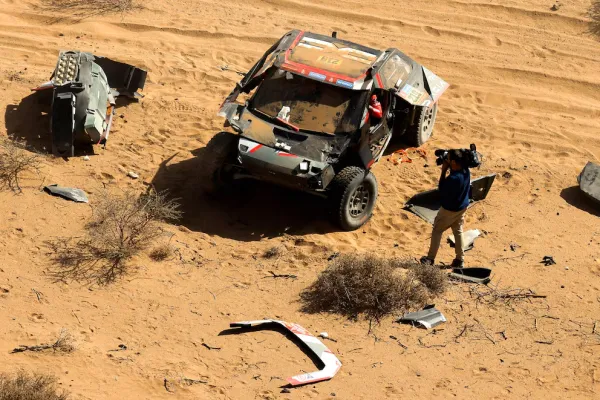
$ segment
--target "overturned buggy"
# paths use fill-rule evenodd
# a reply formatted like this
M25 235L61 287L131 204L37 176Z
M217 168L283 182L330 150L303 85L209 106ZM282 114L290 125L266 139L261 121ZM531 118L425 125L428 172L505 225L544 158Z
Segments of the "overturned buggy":
M404 141L414 146L421 146L431 136L436 116L438 99L449 85L430 71L397 49L381 51L338 39L334 33L331 37L295 30L285 35L267 51L236 86L221 107L219 114L238 135L221 131L209 142L205 168L213 172L213 180L220 185L235 179L254 178L322 195L330 200L337 223L345 230L354 230L366 223L372 215L378 191L376 179L370 171L372 165L380 159L393 136L404 136ZM380 111L373 115L369 110L374 95ZM242 93L251 94L243 104L237 100Z

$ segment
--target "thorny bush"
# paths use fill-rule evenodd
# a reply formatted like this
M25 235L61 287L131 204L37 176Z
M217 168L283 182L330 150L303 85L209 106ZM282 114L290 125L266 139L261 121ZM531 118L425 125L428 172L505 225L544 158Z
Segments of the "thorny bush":
M30 374L22 370L13 375L3 374L0 375L0 400L68 400L69 396L64 392L58 390L56 378L52 376L34 373Z
M329 312L341 314L354 319L363 314L367 319L379 321L382 317L395 312L402 312L414 307L422 307L432 295L443 293L445 285L445 275L439 270L431 268L426 269L414 261L395 258L389 258L367 255L346 254L335 258L330 266L320 274L315 282L300 294L304 312Z
M41 161L40 155L34 152L27 150L25 144L19 141L7 139L2 139L0 142L0 190L11 190L16 193L21 193L20 181L24 173L29 172L39 172Z
M147 248L158 238L165 234L160 225L159 221L173 221L180 218L179 204L175 201L168 199L165 193L157 193L152 190L139 197L131 192L116 194L105 192L96 202L91 220L86 227L86 236L77 240L72 238L55 240L48 243L54 252L53 257L59 268L53 272L57 279L96 282L100 284L108 284L127 272L129 260Z

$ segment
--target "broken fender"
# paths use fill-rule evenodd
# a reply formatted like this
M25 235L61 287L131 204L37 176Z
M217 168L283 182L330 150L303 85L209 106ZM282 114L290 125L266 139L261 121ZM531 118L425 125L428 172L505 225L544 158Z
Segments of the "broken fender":
M255 321L247 321L231 323L229 327L236 328L250 328L262 325L271 325L280 326L286 329L295 335L305 346L309 350L322 362L323 366L319 371L308 373L287 378L286 380L291 386L296 386L328 380L334 377L340 369L342 364L336 356L318 339L300 325L277 320L257 320Z

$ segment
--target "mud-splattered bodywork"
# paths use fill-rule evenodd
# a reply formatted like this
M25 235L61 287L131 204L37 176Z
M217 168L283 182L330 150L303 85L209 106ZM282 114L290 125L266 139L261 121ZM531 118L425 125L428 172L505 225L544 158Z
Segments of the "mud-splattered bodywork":
M449 85L427 69L396 49L380 51L336 38L294 30L286 34L266 52L237 85L223 103L218 115L226 118L226 125L240 134L238 166L247 175L301 188L320 191L325 189L337 171L348 165L358 165L368 170L382 155L391 137L393 125L412 124L415 107L432 107ZM372 93L377 93L383 104L385 121L375 130L368 123L368 101ZM241 93L252 94L244 105L236 102Z

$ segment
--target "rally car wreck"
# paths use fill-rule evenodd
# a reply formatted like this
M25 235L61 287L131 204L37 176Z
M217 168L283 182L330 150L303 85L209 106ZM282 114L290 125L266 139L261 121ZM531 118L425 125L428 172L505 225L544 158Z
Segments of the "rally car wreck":
M344 230L354 230L366 223L372 214L377 195L377 182L370 169L382 156L392 137L402 135L407 143L419 147L431 136L437 112L437 101L448 86L446 82L396 48L381 51L332 37L294 30L285 35L267 51L236 86L221 107L219 115L226 118L226 124L240 135L223 132L216 135L207 146L212 157L204 168L213 172L214 181L220 184L243 178L259 179L321 195L329 199L337 222ZM373 98L379 105L379 113L371 114L369 109ZM237 100L242 93L251 95L243 104Z
M145 86L147 72L133 66L83 52L75 51L61 51L51 79L33 90L38 91L52 90L51 132L53 154L62 157L70 157L75 155L75 143L104 144L109 136L115 111L115 98L121 94L137 100L142 95L137 92Z

